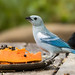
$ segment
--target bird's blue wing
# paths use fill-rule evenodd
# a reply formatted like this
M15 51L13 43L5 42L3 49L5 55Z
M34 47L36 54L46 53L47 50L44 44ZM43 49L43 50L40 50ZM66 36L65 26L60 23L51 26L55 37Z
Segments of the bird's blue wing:
M40 38L40 40L44 43L45 43L55 46L59 47L70 48L70 46L65 42L61 39L56 37L57 38L51 38L47 37L49 38Z

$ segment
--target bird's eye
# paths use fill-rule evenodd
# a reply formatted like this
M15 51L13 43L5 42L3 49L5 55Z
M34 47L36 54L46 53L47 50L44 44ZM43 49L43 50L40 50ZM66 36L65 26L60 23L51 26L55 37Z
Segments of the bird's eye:
M34 19L35 20L37 20L36 16Z

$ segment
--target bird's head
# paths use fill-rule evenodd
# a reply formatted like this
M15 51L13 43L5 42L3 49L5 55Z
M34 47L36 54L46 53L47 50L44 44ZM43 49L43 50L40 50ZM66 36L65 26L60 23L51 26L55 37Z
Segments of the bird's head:
M31 23L33 24L31 25L38 26L42 25L43 21L41 17L36 15L34 15L24 18L26 19Z

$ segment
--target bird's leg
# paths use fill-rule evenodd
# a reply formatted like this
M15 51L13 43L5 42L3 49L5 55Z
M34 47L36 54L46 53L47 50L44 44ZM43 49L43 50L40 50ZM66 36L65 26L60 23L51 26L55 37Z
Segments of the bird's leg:
M50 60L52 64L54 62L54 58L59 55L59 53L57 54L50 53L50 56L49 56L42 61L45 61Z
M54 54L51 59L53 59L59 55L59 53L55 54Z
M66 53L66 58L69 54L70 53Z
M58 56L59 54L60 53L56 54L52 54L52 55L47 57L46 60L53 60L54 62L54 58Z
M51 59L54 63L55 60L53 59L59 55L59 53L58 53L56 54L54 54ZM52 64L54 66L52 67L57 67L57 66Z

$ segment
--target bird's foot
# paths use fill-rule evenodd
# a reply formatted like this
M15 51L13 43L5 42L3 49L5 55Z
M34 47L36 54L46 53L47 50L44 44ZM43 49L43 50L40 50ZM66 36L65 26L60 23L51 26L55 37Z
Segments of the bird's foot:
M42 60L43 58L42 62L47 63L49 60L51 63L51 64L55 61L54 58L60 54L56 54L51 56L46 55L42 56Z
M53 68L57 68L59 66L53 65L52 64Z
M44 59L43 58L43 62L47 63L49 60L51 64L54 62L54 59L52 59L49 57Z

